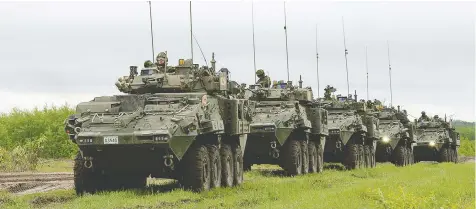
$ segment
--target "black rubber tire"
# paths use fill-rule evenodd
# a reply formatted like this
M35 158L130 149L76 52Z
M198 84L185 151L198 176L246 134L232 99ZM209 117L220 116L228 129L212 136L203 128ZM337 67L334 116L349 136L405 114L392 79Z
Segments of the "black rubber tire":
M317 173L322 173L324 169L324 149L322 144L318 144L317 147Z
M233 185L241 185L243 182L243 173L244 175L243 166L243 156L242 152L241 147L239 144L235 144L233 147L233 172Z
M209 155L206 145L197 144L190 147L188 151L184 157L184 162L183 166L184 176L182 185L186 188L195 191L205 191L210 189L211 177L210 179L211 174L210 170L211 170Z
M406 156L406 151L405 146L401 145L397 145L393 153L393 161L396 166L405 166Z
M370 146L371 160L371 168L375 168L376 166L376 155L374 146Z
M283 154L281 157L282 162L282 166L285 171L288 175L293 176L302 174L302 159L301 148L301 144L298 140L288 139L283 148Z
M80 153L78 152L74 160L74 165L73 169L74 175L74 185L76 194L80 196L84 194L84 193L88 193L93 194L101 189L102 189L101 183L100 178L99 180L100 175L96 173L91 169L85 167L84 164L84 159L82 158Z
M370 145L364 145L364 150L365 168L370 168L371 166L371 156Z
M209 156L210 162L210 188L217 188L221 186L221 177L222 173L221 168L221 161L220 154L218 146L214 145L208 145L207 148Z
M359 151L359 166L357 167L361 168L364 168L365 166L365 157L364 146L361 144L358 145Z
M344 164L346 168L346 169L350 170L358 168L359 160L359 149L358 145L354 144L349 144L346 146L345 153L345 157L343 165Z
M455 146L454 151L454 161L452 162L457 163L459 162L458 155L458 150Z
M234 177L233 164L234 166L233 159L233 155L231 145L225 143L221 145L220 153L221 157L221 168L222 186L225 187L232 187L233 185Z
M316 173L318 168L317 169L318 161L318 156L317 149L316 145L314 141L309 141L308 147L309 159L309 173Z
M448 148L446 147L442 147L439 153L439 158L440 162L449 162L449 155Z
M306 174L309 173L309 155L308 146L308 142L304 140L303 140L299 142L302 144L301 145L301 149L302 163L302 174Z

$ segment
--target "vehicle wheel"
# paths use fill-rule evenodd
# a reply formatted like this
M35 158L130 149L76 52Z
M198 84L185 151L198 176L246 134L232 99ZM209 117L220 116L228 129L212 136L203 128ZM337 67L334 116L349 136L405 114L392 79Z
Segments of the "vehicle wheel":
M412 148L408 148L409 152L409 155L410 163L408 164L413 165L415 163L414 160L414 154Z
M308 147L309 159L309 173L316 173L318 168L317 167L318 161L317 163L318 158L317 154L318 156L316 145L314 141L309 141Z
M457 163L458 163L459 159L458 158L458 150L455 146L454 151L454 161L452 162Z
M359 149L359 168L365 168L365 154L364 145L360 144L358 145Z
M210 188L216 188L220 187L221 183L221 166L220 153L218 147L215 145L208 145L207 148L209 154L210 162L210 174L211 172L210 181L211 181Z
M243 156L242 152L241 147L239 144L235 144L235 146L233 146L233 164L234 176L233 174L234 180L234 185L241 185L243 182Z
M317 171L318 173L322 173L324 169L324 153L323 146L322 144L318 144L317 147Z
M74 173L74 181L75 191L77 195L83 195L84 193L88 193L93 194L103 188L100 179L101 175L100 175L96 172L93 171L93 169L87 168L84 166L84 162L85 162L80 153L78 152L75 158L74 163L73 171Z
M183 171L185 176L183 179L183 186L194 191L204 191L210 189L211 177L210 179L211 170L211 166L210 162L209 155L207 148L203 145L196 144L190 148L184 158Z
M302 162L301 145L299 141L291 139L289 139L285 144L283 148L284 148L284 152L281 158L282 160L283 169L287 172L287 174L292 176L299 175L302 173Z
M393 160L395 165L398 166L403 166L405 165L406 155L405 147L401 145L397 145L397 146L394 151L393 156L394 159Z
M370 168L371 166L371 156L370 145L364 145L364 154L365 164L364 164L366 168Z
M230 144L222 144L220 152L221 156L221 169L222 175L221 173L222 181L222 186L227 187L232 187L233 185L234 177L233 164L233 155L232 151L231 146Z
M370 155L371 168L375 168L376 166L376 154L373 146L368 147L370 148L370 149L371 157Z
M304 140L302 140L301 142L300 140L301 147L302 165L302 174L306 174L309 173L309 157L308 146L308 142Z
M355 169L358 167L359 161L359 149L358 145L354 144L350 144L346 146L345 155L344 165L348 170Z
M449 157L448 148L446 147L442 147L439 153L440 162L448 162L449 160L448 161Z

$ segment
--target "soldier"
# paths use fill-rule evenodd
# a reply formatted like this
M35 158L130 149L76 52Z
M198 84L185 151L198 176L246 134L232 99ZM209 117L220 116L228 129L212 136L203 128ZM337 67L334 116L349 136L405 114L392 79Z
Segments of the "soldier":
M331 100L334 98L331 98L331 94L337 90L333 87L329 85L327 85L325 89L323 90L325 90L324 97L325 100Z
M166 54L165 52L161 52L157 55L156 59L157 63L157 70L160 72L165 73L165 67L166 69L168 59Z
M418 122L426 121L430 121L430 118L426 115L425 111L422 111L421 114L421 116L418 120Z
M259 79L256 84L261 84L261 86L265 88L269 88L271 84L271 79L267 76L265 74L263 70L261 69L259 69L256 73L256 74L259 78Z
M153 65L152 61L148 60L144 62L144 67L147 68L154 67L154 63Z

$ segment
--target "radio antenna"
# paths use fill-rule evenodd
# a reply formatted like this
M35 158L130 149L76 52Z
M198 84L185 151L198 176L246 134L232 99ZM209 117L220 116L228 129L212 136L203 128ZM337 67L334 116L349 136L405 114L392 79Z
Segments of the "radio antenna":
M342 23L343 35L344 41L345 57L346 70L347 76L347 83L348 95L350 95L349 79L348 74L348 68L347 57L348 51L346 47L345 33L344 20L343 15L342 18Z
M391 69L390 56L389 43L387 39L388 58L389 72L390 88L390 95L391 93L390 97L391 95L390 102L390 107L392 107L393 101L392 85Z
M253 56L254 66L255 76L253 76L255 80L255 84L256 82L256 64L255 47L255 41L254 24L254 10L253 1L251 1L252 5L252 30L253 46Z
M367 86L366 84L367 88L367 100L369 100L369 83L368 74L369 76L368 69L368 60L367 56L368 58L367 47L366 45L366 72Z
M286 17L286 5L284 0L284 24L285 22L284 28L285 32L286 48L286 54L287 70L287 80L290 81L289 76L289 68L288 53L288 49L287 32L287 28L286 24L287 26Z
M319 98L320 92L319 70L318 59L319 61L318 48L318 28L316 23L316 48L315 46L316 50L316 63L317 79L317 84L318 86L317 91L318 95L317 98Z
M205 62L205 64L208 68L208 64L206 63L208 63L204 54L201 47L200 46L197 39L196 38L193 34L192 35L194 39L197 44L197 46L198 46L203 58Z
M153 56L152 61L153 63L155 59L154 44L153 28L152 19L151 4L151 1L148 1L149 5L150 21L150 26L152 47L152 54Z
M190 0L189 4L189 8L190 24L190 37L191 49L191 53L192 65L193 63L193 56L194 58L193 53L193 34L192 19L192 4Z

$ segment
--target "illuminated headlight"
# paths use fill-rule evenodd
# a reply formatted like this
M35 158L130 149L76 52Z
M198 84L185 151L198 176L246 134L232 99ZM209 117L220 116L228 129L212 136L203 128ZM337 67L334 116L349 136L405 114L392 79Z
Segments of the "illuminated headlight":
M153 140L156 141L165 141L169 140L169 139L168 135L161 135L157 136L153 136Z
M433 146L432 147L436 145L435 141L430 141L429 144L429 146Z
M382 140L385 144L386 143L390 142L390 138L388 136L384 136L383 138L382 136Z

